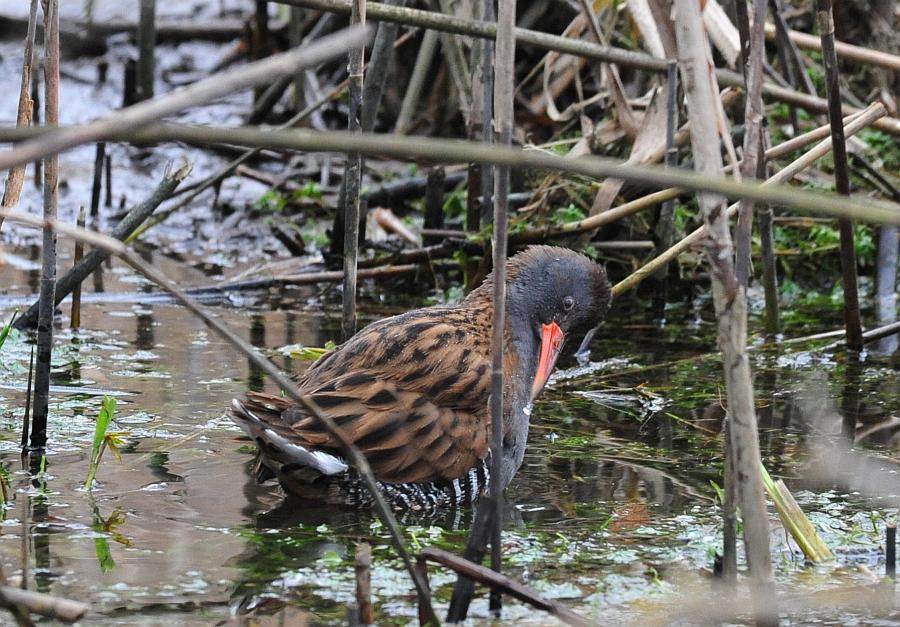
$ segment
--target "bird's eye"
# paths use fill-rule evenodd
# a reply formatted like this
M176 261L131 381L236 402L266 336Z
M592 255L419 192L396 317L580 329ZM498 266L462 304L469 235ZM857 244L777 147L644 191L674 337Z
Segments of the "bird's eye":
M575 304L575 299L571 296L566 296L563 300L563 306L564 310L568 312L573 308Z

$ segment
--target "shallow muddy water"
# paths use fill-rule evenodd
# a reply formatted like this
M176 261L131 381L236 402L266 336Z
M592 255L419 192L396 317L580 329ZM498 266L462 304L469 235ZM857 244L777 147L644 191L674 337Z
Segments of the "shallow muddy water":
M0 462L10 475L12 495L0 525L0 555L6 576L36 589L91 603L90 624L204 624L270 614L292 621L302 614L315 622L341 624L353 594L353 551L358 540L374 544L373 583L379 622L401 624L415 620L415 599L380 523L371 514L297 506L283 499L278 487L253 483L249 448L223 413L231 398L250 389L273 388L240 356L181 308L155 296L132 272L115 262L103 272L106 294L85 294L82 331L68 331L68 304L63 302L54 358L50 442L45 471L34 475L23 469L18 452L29 344L15 333L0 353ZM709 309L703 302L672 305L663 329L636 302L620 301L593 347L594 363L579 368L569 359L535 408L526 462L510 489L503 548L507 572L601 622L643 621L681 611L684 594L698 596L713 590L708 575L722 536L714 483L721 484L721 385ZM900 502L898 358L870 355L855 365L838 352L805 352L805 345L791 351L755 350L752 355L765 461L772 474L784 476L838 558L834 564L809 568L770 511L774 559L780 588L793 594L818 593L843 585L866 586L884 572L882 529ZM337 335L336 292L309 288L284 291L275 303L267 296L234 296L212 305L218 315L290 371L305 367L275 350L289 344L320 346ZM106 455L93 493L83 491L94 421L103 392L117 395L119 411L112 429L123 433L122 463ZM461 509L430 518L404 517L404 531L413 550L428 545L460 549L473 512ZM797 622L884 624L897 620L897 593L888 594L888 608L795 615ZM36 270L5 270L0 319L7 319L33 289ZM208 277L158 254L147 256L186 286L209 283ZM550 619L510 600L503 614L508 621L544 624ZM452 576L433 566L430 579L440 608L448 602ZM825 476L815 460L823 451L847 467L847 475ZM401 308L373 301L371 288L366 303L369 320ZM819 313L825 329L837 324L835 311ZM473 604L473 617L487 618L485 598ZM29 251L13 250L21 267Z

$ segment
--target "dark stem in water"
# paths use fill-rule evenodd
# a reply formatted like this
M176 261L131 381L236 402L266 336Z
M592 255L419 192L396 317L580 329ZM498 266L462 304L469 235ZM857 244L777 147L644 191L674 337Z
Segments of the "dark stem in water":
M53 315L55 304L56 266L56 232L48 226L43 230L42 263L40 286L40 303L37 326L37 354L34 384L33 423L30 438L30 451L39 456L47 444L47 428L51 359L53 336ZM59 0L50 0L44 4L45 61L44 65L45 81L45 117L47 125L56 126L59 122ZM43 196L44 200L43 220L55 220L58 212L58 191L59 161L57 153L44 158L45 167Z
M849 197L850 185L844 132L841 120L841 101L835 42L832 0L815 0L816 14L822 45L822 54L826 75L826 93L828 104L828 113L831 126L836 192ZM846 341L849 349L859 352L863 349L862 330L857 283L857 264L854 238L853 221L840 218L839 222L845 326L847 333Z

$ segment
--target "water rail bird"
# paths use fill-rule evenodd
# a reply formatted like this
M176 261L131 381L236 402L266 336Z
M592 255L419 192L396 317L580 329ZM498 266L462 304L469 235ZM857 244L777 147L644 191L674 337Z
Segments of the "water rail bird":
M458 305L427 307L374 322L313 364L298 380L299 389L327 413L365 455L386 496L396 508L420 509L472 502L489 483L491 418L489 408L491 369L490 341L493 310L493 273ZM507 316L505 325L503 453L501 482L505 488L523 462L532 404L548 381L567 336L597 323L608 310L611 294L604 268L583 255L564 248L533 245L507 260ZM354 470L342 459L340 444L303 408L280 396L250 392L245 399L232 401L231 417L259 447L258 481L277 477L285 490L303 499L358 506L370 505L369 495Z

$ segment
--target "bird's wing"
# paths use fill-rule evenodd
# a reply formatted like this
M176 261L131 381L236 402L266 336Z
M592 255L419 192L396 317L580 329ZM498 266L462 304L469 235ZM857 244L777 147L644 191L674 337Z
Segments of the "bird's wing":
M456 479L463 476L477 461L487 456L490 425L488 402L490 391L489 329L483 318L484 312L433 308L411 312L372 324L314 364L300 380L299 385L343 430L366 456L378 479L390 483L421 482ZM306 411L284 399L251 393L247 399L256 406L256 415L271 426L274 432L312 450L342 455L339 443Z
M487 407L480 414L441 406L418 393L402 390L393 382L365 380L363 375L356 374L337 381L334 387L312 392L310 396L323 412L329 415L366 457L377 479L389 483L423 482L461 478L477 461L487 456L490 422L486 418ZM257 410L255 414L280 436L300 444L305 448L342 455L341 446L317 420L300 407L292 405L285 407L285 399L250 392L247 399Z
M336 379L355 374L375 380L393 382L400 390L419 393L438 406L476 413L486 410L490 386L489 325L478 312L432 308L412 312L377 322L364 329L346 343L314 364L307 372L300 385L307 390L323 389Z

